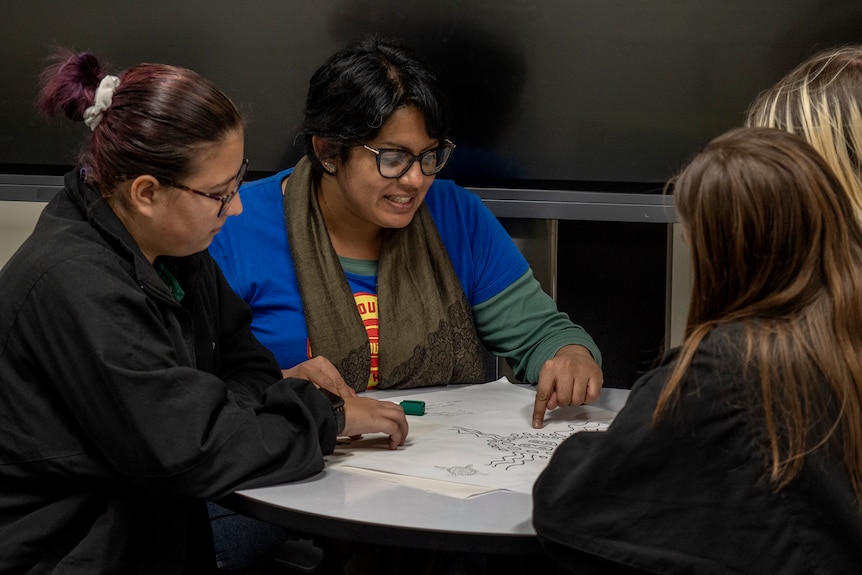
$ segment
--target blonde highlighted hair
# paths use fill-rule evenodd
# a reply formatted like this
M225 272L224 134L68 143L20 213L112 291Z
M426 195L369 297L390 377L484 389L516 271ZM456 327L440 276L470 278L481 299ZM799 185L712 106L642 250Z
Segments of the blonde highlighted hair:
M853 45L823 51L805 60L770 88L760 94L748 109L745 126L776 128L797 134L809 142L826 160L849 195L858 218L862 219L862 133L862 46Z

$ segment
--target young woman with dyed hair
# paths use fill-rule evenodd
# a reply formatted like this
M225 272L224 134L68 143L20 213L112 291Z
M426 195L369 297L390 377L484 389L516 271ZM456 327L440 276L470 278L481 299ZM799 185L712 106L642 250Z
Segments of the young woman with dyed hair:
M749 108L746 119L746 126L772 127L792 132L804 138L825 158L848 193L857 213L862 218L862 95L862 45L849 45L822 51L805 60L772 86L760 94Z
M249 308L235 295L206 250L228 217L242 212L238 191L249 164L244 158L243 122L234 104L208 80L190 70L158 64L140 64L114 77L92 53L62 53L45 72L39 105L49 115L59 111L87 126L88 137L77 167L66 175L64 189L46 206L33 232L0 272L0 467L0 573L205 573L216 567L205 502L238 489L299 479L320 471L338 433L386 432L393 448L403 442L408 426L399 405L361 398L330 399L306 380L284 380L272 355L252 336Z

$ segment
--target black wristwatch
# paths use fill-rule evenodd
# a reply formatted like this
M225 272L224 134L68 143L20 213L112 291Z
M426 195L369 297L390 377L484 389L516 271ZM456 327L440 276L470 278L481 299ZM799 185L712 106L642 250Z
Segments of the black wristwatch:
M318 388L329 401L336 421L337 431L336 435L340 435L343 431L345 427L345 416L344 401L342 397L323 388Z

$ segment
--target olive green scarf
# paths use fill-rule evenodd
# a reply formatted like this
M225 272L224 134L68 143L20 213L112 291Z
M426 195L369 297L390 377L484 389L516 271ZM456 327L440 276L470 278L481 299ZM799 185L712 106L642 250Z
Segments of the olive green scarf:
M410 224L403 229L386 229L378 264L379 354L379 388L404 388L455 383L474 383L486 381L480 345L465 295L428 209L423 203ZM339 260L330 241L311 178L309 159L302 158L287 181L284 197L285 220L306 318L312 355L323 355L334 364L349 385L358 391L366 389L370 373L370 347L367 333Z

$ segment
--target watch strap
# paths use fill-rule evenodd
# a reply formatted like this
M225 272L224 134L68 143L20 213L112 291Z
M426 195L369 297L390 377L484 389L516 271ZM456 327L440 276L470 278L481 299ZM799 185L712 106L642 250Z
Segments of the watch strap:
M346 422L344 403L343 398L332 392L323 388L318 388L325 397L329 400L336 423L337 430L336 435L340 435L344 430Z

